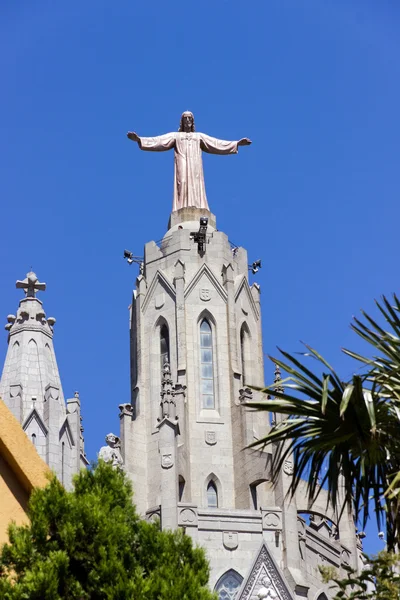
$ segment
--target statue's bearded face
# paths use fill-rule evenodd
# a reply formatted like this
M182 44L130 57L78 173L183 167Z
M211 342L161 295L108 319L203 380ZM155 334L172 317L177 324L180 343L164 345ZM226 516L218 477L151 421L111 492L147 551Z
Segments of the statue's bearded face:
M181 122L181 127L184 132L193 132L194 130L194 118L192 114L190 113L185 113L182 115Z
M193 124L193 117L190 115L185 115L183 118L183 122L184 130L185 132L189 132L192 130Z

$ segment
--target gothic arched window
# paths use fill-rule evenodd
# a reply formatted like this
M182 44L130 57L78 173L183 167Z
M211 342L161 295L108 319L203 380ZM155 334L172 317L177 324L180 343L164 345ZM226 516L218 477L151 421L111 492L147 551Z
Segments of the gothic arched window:
M31 438L31 440L34 446L36 446L36 434L34 433L32 433Z
M221 578L218 581L215 587L215 591L219 594L218 595L219 600L234 600L243 581L243 577L233 569L231 569L223 574Z
M217 488L214 482L212 480L208 483L207 490L207 504L208 508L217 508L218 506L218 495Z
M214 409L215 407L213 371L213 358L212 335L211 327L207 319L203 319L200 325L200 359L201 401L202 408L209 409Z
M160 348L161 370L161 374L163 371L163 366L166 361L170 362L169 349L169 334L168 327L163 323L160 330Z

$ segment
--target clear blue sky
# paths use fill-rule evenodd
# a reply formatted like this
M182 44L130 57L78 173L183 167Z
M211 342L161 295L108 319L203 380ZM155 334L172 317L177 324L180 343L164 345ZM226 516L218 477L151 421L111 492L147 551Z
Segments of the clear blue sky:
M340 346L360 347L347 325L361 307L372 311L374 297L399 290L398 232L399 210L400 3L396 0L229 0L120 2L3 0L0 4L1 119L0 184L2 215L0 316L15 311L21 295L14 283L32 267L49 288L42 296L47 314L56 317L55 344L65 396L80 390L89 459L94 459L106 433L118 430L118 404L130 401L128 309L137 271L121 258L125 247L140 255L146 242L164 235L172 202L173 154L144 154L124 136L128 129L149 136L177 129L182 110L193 110L198 130L229 140L249 136L254 144L233 157L205 156L206 186L211 209L217 215L218 225L235 243L247 247L250 260L261 258L264 264L256 279L262 287L264 353L274 353L276 344L292 352L300 349L299 340L307 341L322 352L346 378L352 367L340 354ZM6 331L0 338L0 363L6 354ZM365 546L370 550L379 548L372 536ZM272 366L266 363L266 377L272 379Z

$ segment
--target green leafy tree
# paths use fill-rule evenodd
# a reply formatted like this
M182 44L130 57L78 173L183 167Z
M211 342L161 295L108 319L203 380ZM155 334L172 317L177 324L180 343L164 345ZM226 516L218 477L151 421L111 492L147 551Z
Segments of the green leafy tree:
M369 559L365 556L368 562L364 570L359 574L352 567L345 567L348 573L348 577L344 579L338 578L336 570L332 567L319 567L325 583L334 582L332 588L336 590L335 600L399 600L400 596L400 559L399 555L392 552L381 552L375 557Z
M357 371L362 365L363 375L356 375L344 382L330 365L311 347L307 346L306 356L316 359L315 369L296 356L280 351L283 359L269 357L289 376L281 382L286 388L271 386L262 391L275 397L247 404L251 407L282 415L264 438L252 445L276 444L279 450L275 455L272 474L276 477L289 453L293 455L294 473L290 491L293 495L301 480L306 478L309 500L314 501L322 486L326 487L331 505L340 511L344 503L341 487L343 481L344 501L352 504L356 520L361 519L364 526L370 515L371 502L380 529L383 518L386 525L388 550L393 550L400 545L400 513L399 509L400 471L400 302L395 295L392 304L385 296L377 306L386 324L382 326L364 312L364 320L355 319L351 329L373 348L373 356L364 356L348 350L343 351L357 362Z
M0 598L7 600L59 600L63 599L76 600L163 600L214 600L215 596L207 588L209 570L203 549L193 547L191 540L182 530L174 532L161 532L157 524L147 523L139 518L132 503L132 492L130 484L123 473L100 461L95 469L82 471L75 479L75 490L68 493L54 476L46 488L34 490L29 503L30 524L23 526L9 525L9 543L2 547L0 555Z

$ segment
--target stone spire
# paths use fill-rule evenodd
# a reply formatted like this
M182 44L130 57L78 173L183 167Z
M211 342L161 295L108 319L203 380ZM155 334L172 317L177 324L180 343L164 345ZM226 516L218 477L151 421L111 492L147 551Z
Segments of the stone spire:
M36 296L37 291L45 291L47 285L39 281L35 273L29 272L24 280L16 282L16 288L24 290L25 298L21 299L16 316L9 314L5 328L8 332L8 349L0 383L0 396L17 418L42 457L66 485L70 483L72 474L80 469L77 449L79 449L80 405L76 402L66 408L53 343L53 331L56 319L52 317L47 317L41 301Z

